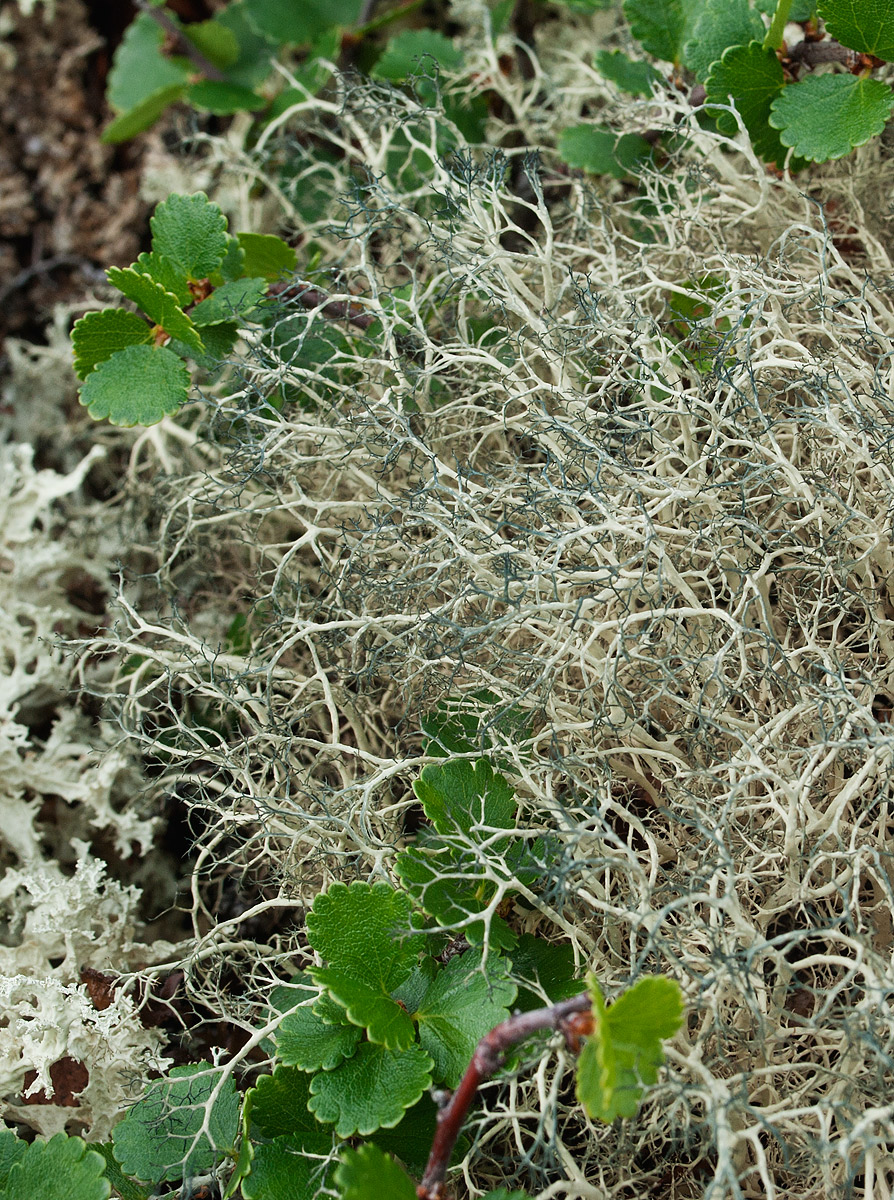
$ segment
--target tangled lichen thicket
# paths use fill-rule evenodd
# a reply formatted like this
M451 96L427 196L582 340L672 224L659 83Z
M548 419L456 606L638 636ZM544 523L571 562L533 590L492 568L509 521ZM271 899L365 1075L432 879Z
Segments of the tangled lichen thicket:
M512 705L532 722L533 743L504 745L528 827L554 831L557 856L536 890L524 888L512 919L549 940L569 940L610 992L646 971L670 972L687 991L689 1025L668 1049L668 1067L638 1120L596 1129L585 1121L554 1065L485 1092L463 1169L469 1188L506 1185L563 1197L887 1196L894 1165L892 954L894 907L889 850L892 740L892 265L884 246L889 227L879 146L799 183L777 180L723 136L701 130L685 104L626 104L626 120L690 132L663 168L609 192L562 168L551 152L446 153L436 113L375 84L342 81L339 95L305 101L270 130L251 161L216 150L233 178L275 185L283 221L300 223L335 299L350 299L376 323L333 321L321 308L285 307L274 332L258 336L218 396L137 439L125 519L147 533L121 594L117 627L84 649L85 674L99 652L118 664L110 703L130 741L154 766L153 789L189 805L199 843L192 892L196 939L185 986L214 1010L246 1025L256 1020L271 983L305 960L299 922L252 935L274 910L307 904L328 881L388 876L415 800L408 785L420 767L419 717L447 696L493 693L492 719ZM551 145L545 128L526 128L534 92L576 102L560 51L524 85L481 63L518 118L527 144ZM229 875L258 901L238 922L210 914L208 895Z

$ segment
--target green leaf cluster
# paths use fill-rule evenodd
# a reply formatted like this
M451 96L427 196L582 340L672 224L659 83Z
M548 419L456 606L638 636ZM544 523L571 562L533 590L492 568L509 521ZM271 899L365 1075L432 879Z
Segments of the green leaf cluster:
M110 268L106 273L110 282L145 315L116 307L88 313L75 323L71 336L76 374L84 381L78 397L93 417L124 426L151 425L178 411L186 401L191 377L183 359L190 358L204 366L215 366L234 346L240 323L258 318L260 304L271 282L295 270L296 253L278 237L253 234L229 235L225 214L201 192L190 195L173 194L157 206L151 221L152 248L128 268Z
M768 163L796 171L810 164L842 157L880 133L894 112L894 88L871 75L877 65L894 60L894 0L775 0L624 0L623 9L633 36L652 59L672 66L674 85L687 76L705 90L704 116L726 135L735 136L743 125L757 155ZM605 126L590 123L565 130L559 145L559 155L571 166L621 179L633 178L643 162L656 160L655 147L631 134L619 135ZM596 70L630 95L648 95L654 87L668 86L662 73L646 60L634 60L619 52L597 54ZM820 40L832 47L833 64L799 54L794 46L782 44L787 21L821 20ZM801 46L809 51L817 45L814 33Z
M159 0L153 0L159 20L149 10L136 15L115 53L107 87L107 98L116 115L103 132L104 142L122 142L149 128L170 105L183 101L202 112L224 117L242 111L258 113L262 122L277 117L292 104L320 91L331 76L329 63L338 59L343 36L359 42L402 15L399 8L360 25L364 0L234 0L209 20L184 24ZM382 51L371 44L361 46L363 64L375 77L401 83L416 75L429 75L433 67L460 71L464 56L449 38L431 29L410 29L393 36ZM274 95L263 87L273 74L273 58L291 49L304 57L291 73L295 84ZM485 103L448 106L448 116L470 133L481 130ZM420 80L419 96L430 103L435 93L430 79Z

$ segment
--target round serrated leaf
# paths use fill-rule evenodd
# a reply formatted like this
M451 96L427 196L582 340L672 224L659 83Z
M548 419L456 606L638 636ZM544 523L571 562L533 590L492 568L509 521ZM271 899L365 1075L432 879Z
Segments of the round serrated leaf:
M208 277L219 267L228 249L227 220L219 207L210 201L204 193L199 192L191 195L173 194L157 206L150 222L152 233L152 249L168 258L191 280L200 280Z
M620 90L632 95L645 96L651 95L653 86L663 82L663 76L647 62L633 60L621 51L602 51L597 52L594 61L594 65L601 75L615 84Z
M272 235L245 233L238 233L237 237L239 246L244 254L243 271L246 276L261 277L269 281L275 281L295 271L297 262L296 251L279 237Z
M165 32L152 17L142 12L129 25L115 53L108 79L107 98L112 108L121 113L129 112L163 89L181 86L188 81L190 70L189 62L182 58L172 58L162 54Z
M684 63L704 82L713 63L720 60L727 49L737 45L746 45L754 39L762 40L764 33L764 26L759 16L749 5L747 0L707 0L693 27L691 36L686 42L682 51Z
M97 365L128 346L149 343L152 339L151 327L140 316L122 309L109 308L98 312L90 312L76 322L72 330L71 338L76 375L83 380L94 370Z
M149 318L169 335L181 341L200 354L204 349L203 343L190 318L184 313L176 296L149 276L131 267L127 268L112 267L106 270L107 279L129 299L136 303Z
M305 1071L330 1070L336 1067L343 1059L352 1055L362 1035L361 1029L355 1024L334 1024L326 1021L311 1008L306 1006L297 1009L284 1017L276 1033L277 1057L285 1064L298 1067ZM344 1017L344 1011L333 1005L338 1012Z
M190 316L195 325L201 327L236 321L243 318L255 308L267 290L267 281L262 278L244 278L222 284L192 310Z
M11 1168L2 1192L2 1200L107 1200L110 1194L110 1185L105 1176L105 1161L102 1155L88 1148L82 1139L59 1133L46 1142L36 1141L28 1146L26 1151Z
M646 51L658 59L670 62L678 61L683 42L688 32L687 27L690 16L689 9L696 9L695 5L684 5L683 0L624 0L623 9L633 35L642 45Z
M755 151L766 161L781 163L786 159L786 149L769 123L771 105L783 88L784 79L782 68L774 52L756 40L745 46L734 46L726 51L719 62L713 63L706 82L706 109L714 105L727 105L733 100L752 141ZM738 132L738 125L732 113L714 108L714 114L720 131L732 137Z
M825 25L827 33L844 46L859 52L871 54L885 61L894 61L894 0L863 0L857 3L852 0L819 0L818 13Z
M784 144L793 148L799 157L817 162L840 158L882 131L894 107L894 92L889 85L877 80L847 74L811 76L786 88L773 103L769 119Z
M273 1138L285 1134L317 1137L321 1144L317 1147L324 1152L331 1144L331 1130L325 1129L309 1111L310 1077L298 1068L277 1065L272 1075L261 1076L256 1085L247 1093L252 1139L257 1136Z
M444 69L456 71L462 68L464 60L463 52L447 36L432 30L405 30L392 37L371 72L372 77L400 82L414 74L430 74L432 69L431 60Z
M252 1145L250 1172L241 1180L240 1193L244 1200L314 1200L325 1186L331 1165L318 1156L325 1156L331 1145L331 1138L327 1139L327 1146L321 1149L309 1148L301 1137L282 1135L270 1142Z
M86 407L94 419L106 419L118 426L151 425L176 412L186 401L190 380L189 373L181 359L167 348L150 345L134 345L119 351L98 365L80 389L80 403Z
M416 1194L415 1184L399 1164L375 1145L365 1144L355 1150L349 1149L342 1153L334 1178L341 1200L368 1200L372 1196L388 1197L388 1200L415 1200Z
M211 1169L218 1160L233 1150L239 1123L239 1098L232 1077L227 1077L208 1114L209 1098L220 1078L220 1072L203 1063L192 1063L172 1069L168 1078L153 1083L145 1096L132 1107L114 1129L113 1142L115 1157L126 1174L145 1181L175 1180Z
M335 1123L337 1135L344 1138L358 1134L367 1135L382 1127L389 1128L397 1125L406 1110L417 1102L431 1082L432 1059L417 1043L400 1050L394 1051L366 1042L352 1058L347 1060L336 1070L315 1075L311 1082L311 1098L308 1106L320 1122Z
M629 134L620 136L610 129L591 125L581 125L565 129L559 138L558 152L563 161L571 166L585 170L593 174L607 174L619 179L628 178L638 162L648 157L652 148L646 140L636 135Z
M410 932L412 907L408 896L385 883L369 884L357 880L349 886L338 883L332 885L327 893L317 896L306 920L308 941L330 966L310 969L311 976L344 1007L351 1022L366 1027L371 1040L393 1048L407 1046L413 1038L413 1027L409 1016L390 994L410 976L418 958L421 936Z

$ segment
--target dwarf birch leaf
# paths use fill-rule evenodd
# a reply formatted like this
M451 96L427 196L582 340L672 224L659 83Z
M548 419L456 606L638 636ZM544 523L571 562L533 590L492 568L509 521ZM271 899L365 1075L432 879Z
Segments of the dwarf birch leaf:
M244 253L244 274L248 276L261 277L269 281L275 281L295 271L297 263L296 251L280 238L275 236L240 232L237 236L239 245Z
M894 0L862 0L856 3L852 0L820 0L817 11L824 23L828 34L845 46L858 52L871 54L885 61L894 61Z
M96 366L127 346L152 342L152 330L142 318L123 309L110 309L97 312L90 312L75 323L72 330L71 339L74 356L74 368L79 378L84 379L94 370Z
M186 401L190 380L189 373L182 360L169 349L152 345L133 345L118 352L99 364L82 385L79 395L80 403L86 407L94 419L109 419L111 423L120 426L151 425L178 411Z
M474 764L468 760L451 760L443 765L435 764L426 767L412 787L422 804L427 816L440 834L445 835L460 832L471 835L473 829L486 837L494 828L511 829L514 825L516 806L513 789L502 775L495 772L487 759L479 759Z
M316 1150L323 1153L332 1146L332 1132L321 1126L308 1109L310 1094L310 1080L307 1074L296 1068L277 1065L272 1074L260 1076L256 1085L247 1092L246 1101L252 1138L256 1136L273 1138L287 1133L302 1140L317 1139Z
M149 318L171 336L199 352L204 350L203 343L191 320L183 311L175 295L148 276L133 268L121 268L113 267L106 270L107 279L129 299L136 303Z
M411 1018L390 994L411 975L419 954L421 935L411 933L411 903L409 897L384 883L370 884L358 881L348 886L336 882L325 894L317 896L307 918L307 934L311 945L330 965L326 968L311 968L309 972L319 985L328 989L334 999L344 1007L351 1022L366 1027L370 1039L393 1049L408 1046L413 1039L414 1032Z
M152 1084L144 1098L128 1110L113 1132L114 1153L124 1172L143 1181L175 1180L210 1170L224 1155L233 1151L239 1124L239 1098L232 1077L227 1077L211 1108L207 1132L199 1133L205 1121L209 1098L220 1078L220 1072L204 1063L193 1063L172 1069L168 1078Z
M185 85L172 84L153 92L139 104L117 116L103 129L100 140L105 144L114 144L128 140L152 126L164 111L184 95Z
M621 51L603 51L596 53L594 63L595 67L604 78L612 82L622 91L635 96L650 96L654 85L662 83L664 78L652 65L644 61L632 60Z
M191 280L200 280L208 277L220 266L228 247L226 218L218 206L210 201L203 192L190 195L173 194L157 206L150 220L152 235L152 249L168 258Z
M792 147L797 155L810 161L820 162L840 158L880 133L890 117L894 103L894 89L879 80L846 74L811 76L786 88L773 102L769 119L784 145Z
M183 27L184 36L208 59L216 66L223 70L233 65L239 57L239 46L235 34L223 24L213 18L199 22L190 22Z
M25 1154L28 1148L28 1144L15 1136L11 1129L0 1129L0 1189L5 1185L10 1170Z
M452 1089L458 1085L481 1038L495 1026L506 1019L518 989L506 976L508 963L493 954L488 957L486 973L481 968L481 952L471 952L453 958L437 975L415 1015L419 1028L420 1043L434 1061L433 1079Z
M410 1177L393 1158L372 1144L364 1144L357 1148L344 1151L334 1175L334 1181L340 1193L340 1200L380 1200L386 1196L389 1200L416 1200L416 1186Z
M590 1117L609 1123L619 1116L632 1117L646 1088L655 1082L659 1068L665 1059L661 1040L672 1036L681 1025L683 1008L679 984L665 976L643 977L607 1010L598 982L591 973L587 978L595 1026L593 1034L587 1037L578 1061L577 1076L577 1096Z
M191 310L190 317L195 325L201 327L236 321L244 317L255 308L267 289L267 280L262 278L245 278L222 284L209 296L198 304Z
M670 62L677 62L686 32L687 5L681 0L624 0L623 9L633 35L642 45L646 51L658 59Z
M251 1161L248 1174L242 1177L239 1194L246 1200L314 1200L326 1185L329 1167L315 1155L325 1154L331 1146L331 1136L323 1150L316 1150L303 1139L292 1135L282 1135L269 1142L254 1144L251 1148Z
M188 82L191 68L187 59L181 57L171 58L161 52L165 34L160 25L147 14L141 12L128 26L114 55L108 79L107 98L112 108L121 113L129 112L163 90L180 87Z
M298 1067L305 1071L332 1070L345 1058L352 1055L362 1035L362 1031L356 1024L333 1024L326 1021L310 1007L302 1007L287 1015L282 1021L276 1034L277 1056L284 1064Z
M416 30L406 30L392 37L370 73L374 77L400 82L414 74L431 72L432 66L426 59L432 59L440 67L454 71L463 68L464 54L449 37L432 30L420 29Z
M353 24L360 15L363 0L245 0L245 14L252 25L261 35L281 44L298 44L312 41L324 28L337 25L346 26Z
M131 266L132 270L147 276L175 296L181 308L191 304L194 298L189 290L186 276L174 266L172 262L156 252L142 252Z
M364 1043L353 1057L345 1061L336 1071L319 1073L311 1078L309 1108L320 1121L335 1124L338 1136L344 1138L358 1134L367 1135L382 1127L391 1127L398 1124L406 1110L417 1102L431 1082L432 1059L417 1043L396 1051L371 1043Z
M113 1190L113 1194L121 1200L151 1200L151 1193L154 1189L151 1185L141 1186L124 1175L114 1155L112 1143L91 1143L91 1148L102 1155L105 1161L105 1175ZM69 1200L76 1200L73 1195Z
M107 1200L110 1194L110 1183L105 1177L105 1161L102 1155L89 1148L81 1138L58 1133L46 1142L36 1141L27 1146L25 1151L10 1168L5 1185L0 1193L2 1200Z
M713 63L720 60L727 49L734 46L745 45L756 39L762 41L765 31L760 16L749 5L747 0L708 0L695 21L690 37L683 47L683 61L703 83Z
M726 51L719 62L713 63L706 82L707 104L727 104L733 100L751 139L755 152L766 161L781 164L785 161L787 151L778 134L769 124L771 106L783 89L783 71L776 54L756 40L745 46L734 46ZM738 131L738 125L732 113L718 110L713 113L721 132L733 137Z
M189 86L185 94L188 101L198 110L216 115L229 115L244 111L256 111L266 107L268 101L250 88L224 80L203 80Z

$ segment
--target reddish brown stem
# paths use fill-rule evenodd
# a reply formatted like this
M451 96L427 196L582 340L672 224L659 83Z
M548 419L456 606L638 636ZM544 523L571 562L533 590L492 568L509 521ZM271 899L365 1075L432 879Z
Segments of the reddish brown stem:
M439 1114L431 1152L422 1181L417 1190L418 1200L447 1200L445 1177L452 1151L479 1086L493 1075L505 1061L506 1051L535 1033L547 1030L560 1030L571 1040L576 1032L569 1025L570 1017L591 1010L591 995L587 992L549 1007L515 1015L493 1028L477 1045L470 1064L457 1088Z

